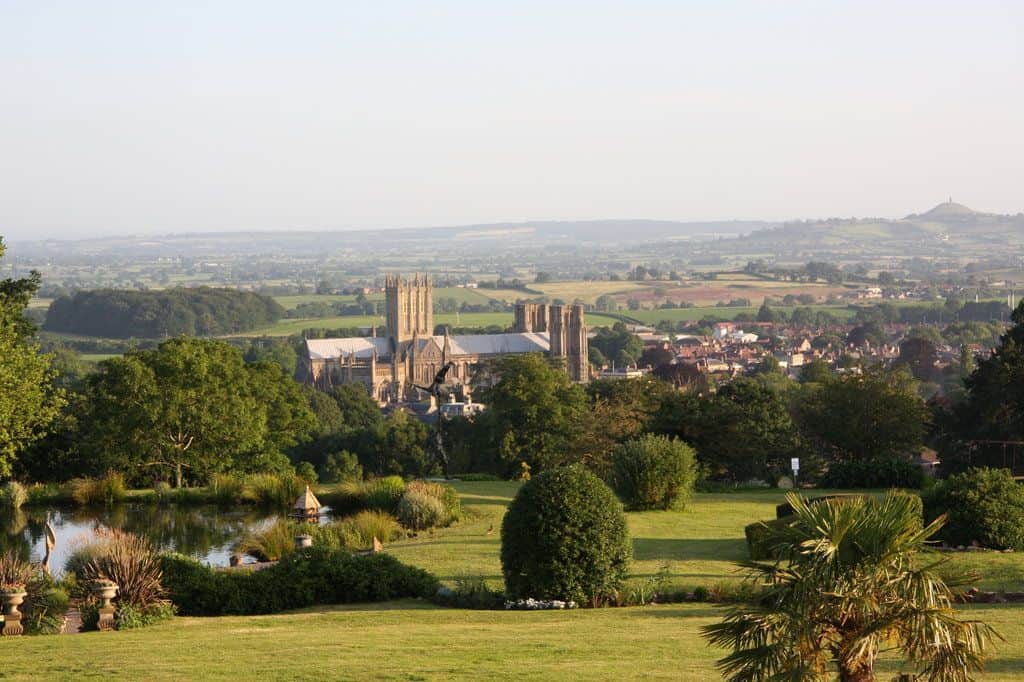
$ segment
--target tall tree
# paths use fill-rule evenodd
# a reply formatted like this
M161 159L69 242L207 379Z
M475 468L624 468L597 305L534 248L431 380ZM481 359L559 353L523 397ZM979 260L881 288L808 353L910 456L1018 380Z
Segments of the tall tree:
M919 395L913 377L904 369L887 370L873 366L860 374L850 373L819 384L817 390L806 392L797 412L803 431L826 457L839 461L874 461L908 455L921 446L930 420L928 407Z
M275 365L261 363L248 368L240 351L223 342L181 337L164 342L157 349L137 351L100 363L100 371L88 379L85 395L85 413L81 419L83 453L129 471L144 481L144 471L173 476L176 486L182 486L187 472L192 480L203 480L214 472L274 468L281 466L280 449L295 441L297 432L314 427L314 418L297 390L274 386L275 381L295 383Z
M40 285L40 275L34 271L30 277L22 279L6 279L0 282L0 479L9 476L15 459L19 452L44 436L47 428L58 415L64 403L63 393L52 384L56 373L52 370L49 356L41 355L34 341L34 327L24 314L30 299ZM0 239L0 259L5 254L5 247Z
M836 671L841 682L873 682L878 654L893 647L918 674L914 679L950 682L970 681L972 672L980 671L986 650L998 635L989 627L976 621L960 620L953 606L952 587L965 585L972 576L942 579L938 568L944 561L921 561L919 555L926 550L926 542L941 528L943 518L922 529L919 505L909 494L890 493L881 501L866 496L827 500L811 504L794 493L786 497L794 511L794 521L776 536L777 563L741 562L758 588L749 603L733 607L723 622L704 627L704 636L713 644L733 650L718 665L730 682L835 679Z
M490 443L507 467L505 474L517 470L520 462L525 462L536 471L567 463L571 455L570 445L587 414L587 398L582 388L571 383L565 371L539 355L508 355L496 362L495 372L499 379L493 387L483 392L482 399L489 409L477 419L478 426L488 430Z

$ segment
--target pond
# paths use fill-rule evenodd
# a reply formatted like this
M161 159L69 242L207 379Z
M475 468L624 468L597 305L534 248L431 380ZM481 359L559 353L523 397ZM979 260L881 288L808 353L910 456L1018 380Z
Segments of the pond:
M56 576L61 573L68 557L78 545L92 537L99 528L114 528L144 536L159 550L180 552L214 566L227 566L235 543L249 532L263 528L284 517L284 513L250 508L226 509L210 506L181 507L174 505L121 504L107 508L82 508L38 507L0 513L0 553L10 550L34 562L40 562L45 554L45 524L48 519L57 539L50 561L51 570Z

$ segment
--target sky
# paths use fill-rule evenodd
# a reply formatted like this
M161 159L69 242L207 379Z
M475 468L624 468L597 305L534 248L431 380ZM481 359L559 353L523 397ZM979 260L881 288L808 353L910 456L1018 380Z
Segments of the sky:
M1024 208L1024 2L798 1L448 1L144 2L0 0L0 234L9 240L204 231L381 228L558 219L641 218L683 220L896 217L925 210L949 197L979 210L1015 214Z

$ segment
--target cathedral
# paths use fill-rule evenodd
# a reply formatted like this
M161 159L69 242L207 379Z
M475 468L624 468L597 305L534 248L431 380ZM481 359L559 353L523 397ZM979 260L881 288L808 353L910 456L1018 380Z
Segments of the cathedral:
M439 369L449 362L453 363L446 382L458 389L468 388L479 366L508 354L540 353L563 360L570 378L577 382L589 381L587 332L582 305L516 304L514 329L512 333L469 335L434 335L432 285L429 277L417 275L410 281L398 276L386 278L386 336L306 339L305 373L309 382L323 390L338 384L362 384L379 403L394 403L417 398L415 385L429 386Z

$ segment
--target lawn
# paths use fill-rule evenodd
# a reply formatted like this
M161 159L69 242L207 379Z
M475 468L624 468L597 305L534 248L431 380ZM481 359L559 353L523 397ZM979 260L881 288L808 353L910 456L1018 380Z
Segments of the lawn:
M713 664L725 652L706 646L699 629L721 618L720 607L693 603L624 608L542 612L457 610L409 600L377 604L316 608L270 616L206 618L182 618L143 630L46 637L0 638L0 658L6 679L60 679L87 677L126 679L234 679L255 674L264 679L418 680L473 679L600 680L665 679L695 681L719 679ZM782 491L697 494L685 511L629 513L628 518L636 556L634 575L649 575L668 562L675 583L690 586L734 579L731 562L746 555L741 529L752 519L771 518ZM485 576L494 586L500 585L500 519L519 484L506 482L457 482L468 518L451 528L392 544L385 549L404 561L427 568L446 580L462 575ZM1018 605L977 605L964 608L965 614L993 625L1004 638L981 680L1017 680L1024 667L1024 629ZM1018 586L1023 579L1016 555L961 555L990 569L993 559L1010 560L1003 567ZM898 670L891 658L880 663L879 679L889 679Z
M784 491L767 489L762 491L719 493L697 493L683 511L633 512L627 514L634 551L632 582L646 581L666 565L670 575L669 588L687 590L736 582L743 578L735 572L735 562L748 557L743 528L754 521L775 518L775 505L784 501ZM404 562L424 567L448 582L462 576L481 576L495 587L501 587L500 546L500 528L502 516L518 485L513 482L461 482L456 484L469 518L453 527L425 533L416 538L392 543L386 549ZM982 576L977 586L986 590L1024 591L1024 554L985 553L951 553L950 570L975 570Z
M438 608L419 602L405 601L349 607L325 607L272 616L204 618L182 618L143 630L44 637L0 638L0 660L4 661L4 679L64 679L86 677L153 680L258 678L280 680L422 680L471 679L602 680L655 679L697 681L719 679L713 663L724 651L707 647L698 629L721 618L718 607L695 604L549 612L471 611ZM1004 637L983 679L992 681L1017 680L1024 665L1024 631L1016 607L987 605L969 608L968 613L995 626ZM888 661L881 663L879 679L889 679L896 668Z

